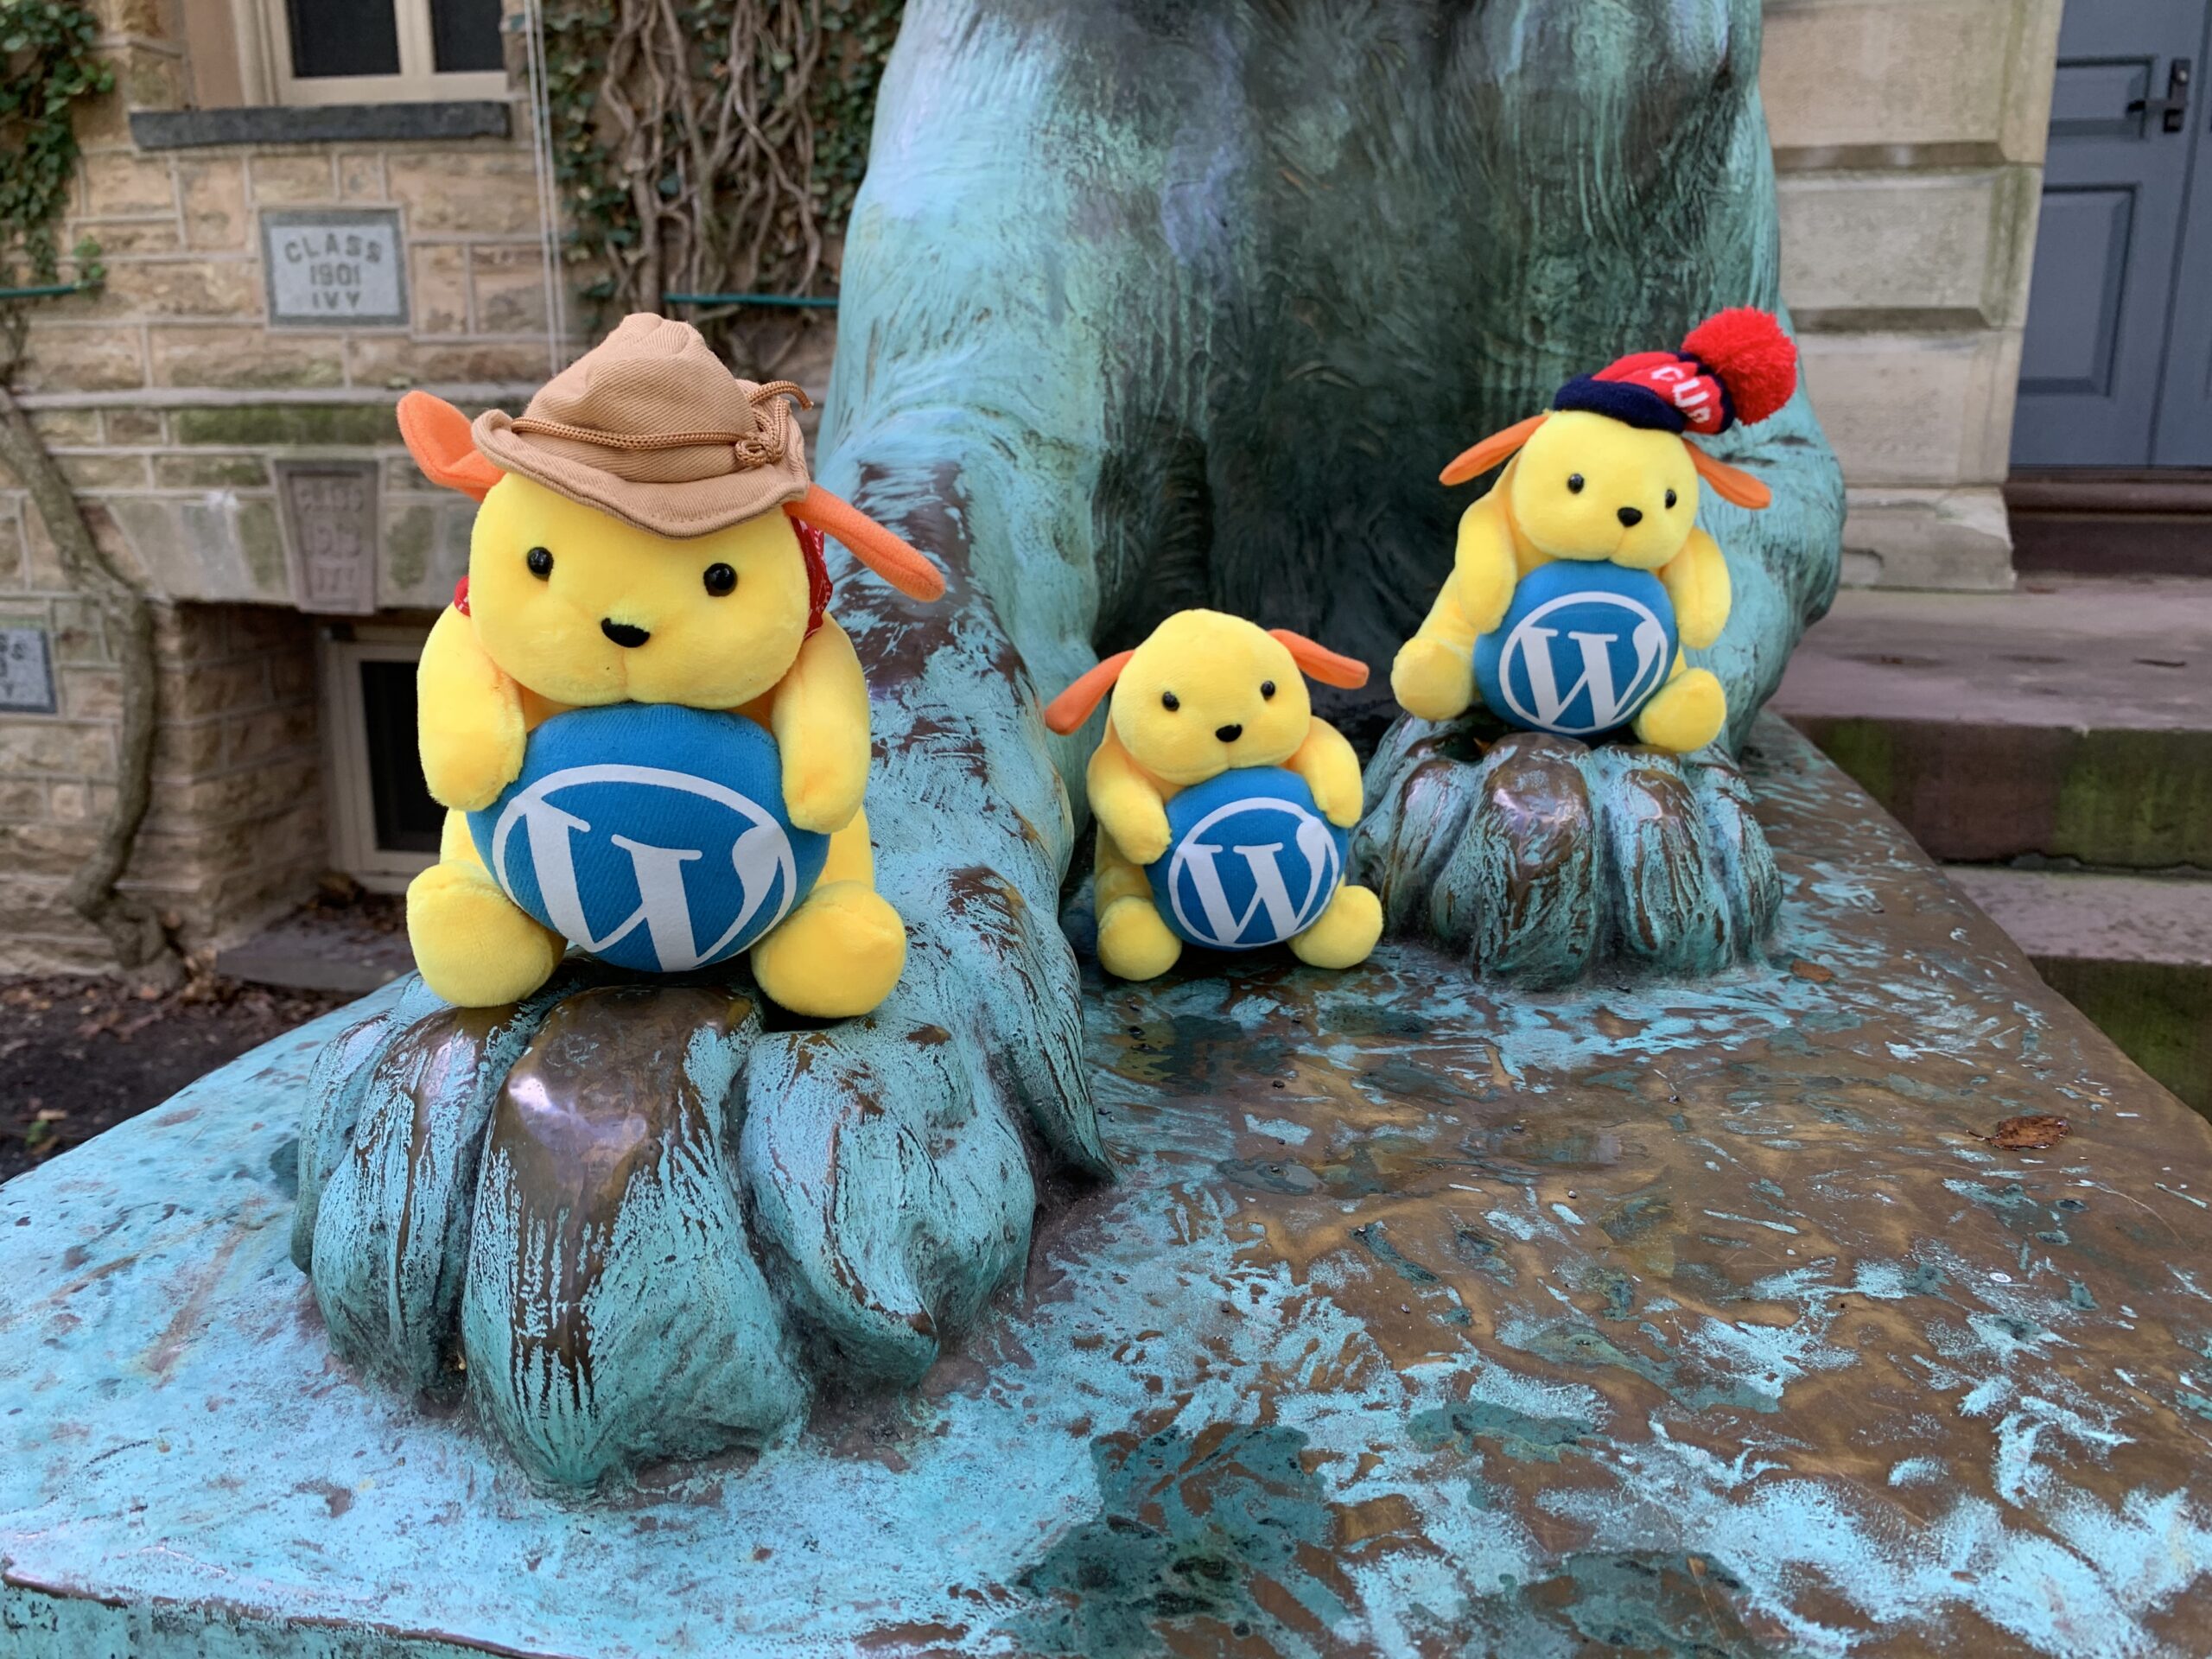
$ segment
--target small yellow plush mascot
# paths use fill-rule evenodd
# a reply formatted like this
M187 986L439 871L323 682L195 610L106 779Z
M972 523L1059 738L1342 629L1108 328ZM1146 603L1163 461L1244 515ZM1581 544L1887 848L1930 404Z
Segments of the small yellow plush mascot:
M897 982L906 950L902 919L874 887L872 849L862 802L871 751L868 692L853 645L828 614L819 532L832 534L871 569L917 599L941 596L944 579L918 551L811 482L785 385L739 380L689 324L639 314L541 389L520 419L494 410L475 419L421 391L401 400L398 422L410 453L429 478L479 499L467 577L427 640L418 675L421 758L430 794L448 809L439 861L410 886L407 924L418 968L432 990L456 1005L495 1006L527 995L547 979L570 941L524 910L486 864L486 808L509 798L550 722L583 731L618 704L634 720L691 720L714 746L735 735L770 757L764 792L784 815L765 832L704 861L696 849L626 840L594 809L538 791L505 848L538 859L531 897L542 915L582 914L578 882L593 879L587 853L624 862L636 909L629 924L588 944L652 940L669 968L721 958L690 936L684 893L753 860L787 908L750 946L755 976L769 997L802 1015L839 1018L873 1009ZM652 782L666 756L617 752L590 776ZM810 841L820 862L808 893L788 851L791 840ZM710 751L699 798L721 800ZM702 719L643 705L732 713ZM738 922L760 926L760 892Z
M1095 858L1098 957L1104 969L1124 980L1149 980L1173 966L1186 942L1230 950L1282 944L1315 967L1349 968L1367 957L1381 933L1382 911L1375 893L1343 881L1347 832L1362 814L1363 775L1353 747L1313 713L1300 673L1339 688L1364 685L1368 669L1286 630L1264 631L1247 620L1195 608L1169 616L1139 647L1105 658L1053 701L1045 715L1051 730L1071 735L1111 692L1106 731L1086 770L1090 803L1098 823Z
M1719 547L1695 522L1700 481L1729 502L1752 510L1768 505L1770 493L1758 480L1714 460L1688 440L1768 418L1796 389L1796 348L1771 315L1745 308L1719 314L1692 331L1681 351L1636 353L1561 389L1552 410L1477 443L1443 470L1442 482L1459 485L1507 461L1493 487L1468 508L1459 527L1454 568L1422 625L1395 658L1391 684L1399 702L1414 715L1436 721L1457 717L1473 702L1478 680L1491 709L1515 725L1586 737L1629 724L1641 742L1683 753L1713 742L1726 721L1726 696L1718 677L1663 645L1707 648L1720 636L1732 605L1728 571ZM1545 613L1522 618L1516 591L1535 572L1560 560L1656 575L1606 588L1597 572L1546 582ZM1596 648L1603 626L1577 626L1562 607L1592 598L1643 623L1624 630L1618 662Z

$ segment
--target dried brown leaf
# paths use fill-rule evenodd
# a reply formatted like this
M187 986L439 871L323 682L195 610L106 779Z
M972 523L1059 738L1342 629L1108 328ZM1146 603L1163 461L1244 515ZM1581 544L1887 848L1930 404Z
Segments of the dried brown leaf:
M2002 1150L2043 1150L2056 1145L2070 1133L2070 1124L2065 1117L2044 1114L2016 1116L1999 1122L1986 1140L1992 1145Z

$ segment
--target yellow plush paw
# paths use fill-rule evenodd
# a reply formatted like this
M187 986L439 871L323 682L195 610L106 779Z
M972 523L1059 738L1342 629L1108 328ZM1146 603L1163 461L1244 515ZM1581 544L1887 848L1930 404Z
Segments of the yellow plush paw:
M855 755L826 753L828 745L810 750L796 749L785 752L782 781L785 808L795 827L823 834L833 834L850 823L861 805L865 792L869 754L865 746Z
M1450 720L1465 712L1474 697L1471 664L1449 648L1432 640L1415 638L1402 647L1394 662L1391 677L1392 692L1402 707L1418 717L1433 721Z
M522 771L527 734L518 711L504 711L484 721L462 721L450 713L423 722L420 740L421 759L429 794L442 804L467 811L486 808Z
M1100 823L1128 861L1141 867L1154 862L1166 852L1171 833L1165 809L1155 796L1140 798L1122 798L1103 801L1094 798L1093 806Z
M1327 821L1347 829L1358 823L1363 810L1363 782L1355 763L1350 769L1325 764L1300 772L1313 794L1316 808Z
M1481 536L1471 543L1463 531L1452 578L1454 596L1465 621L1478 633L1492 632L1500 625L1510 607L1518 580L1518 569L1507 545L1492 536Z
M1289 941L1292 950L1302 962L1320 968L1345 969L1365 960L1378 941L1383 923L1379 899L1370 889L1348 884L1340 887L1326 910L1309 928Z
M1111 903L1098 919L1097 950L1100 963L1108 972L1123 980L1141 981L1154 978L1173 966L1181 953L1182 943L1167 927L1153 905L1146 899L1128 895Z
M863 880L834 881L820 887L751 950L751 963L756 980L771 999L790 1012L815 1019L849 1018L873 1011L890 994L903 969L907 945L904 924L892 906Z
M1718 737L1727 718L1725 690L1715 676L1708 670L1696 668L1686 670L1662 688L1634 721L1634 729L1640 742L1676 753L1688 753L1706 747Z
M407 930L419 972L431 990L448 1002L462 1007L493 1007L514 1001L543 986L564 953L566 943L515 906L480 867L442 862L423 872L410 883L407 895Z

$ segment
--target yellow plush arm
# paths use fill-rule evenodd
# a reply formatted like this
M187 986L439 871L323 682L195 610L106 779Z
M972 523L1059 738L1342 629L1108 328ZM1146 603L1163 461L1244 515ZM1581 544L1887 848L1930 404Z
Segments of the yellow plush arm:
M1702 529L1694 529L1681 553L1657 572L1674 605L1681 645L1688 649L1704 649L1713 644L1724 628L1732 607L1732 588L1724 555L1713 537Z
M1109 721L1104 739L1088 763L1086 776L1090 803L1099 824L1127 857L1137 864L1151 864L1166 851L1170 834L1164 803L1156 783L1125 751Z
M826 620L802 645L798 657L773 691L769 721L780 751L785 802L793 823L803 830L832 834L849 823L862 804L871 754L870 706L863 672L849 638L833 620Z
M1518 575L1511 531L1503 505L1503 479L1491 492L1471 505L1461 519L1453 569L1413 639L1401 649L1392 667L1392 690L1401 705L1421 718L1443 721L1462 714L1475 697L1471 654L1478 637L1497 627L1510 602Z
M1475 696L1471 652L1479 631L1467 620L1457 600L1457 578L1448 578L1414 638L1400 649L1392 664L1392 692L1402 706L1420 718L1434 721L1451 720L1465 710Z
M1519 575L1511 527L1505 511L1505 489L1511 473L1510 467L1491 491L1472 504L1462 516L1456 541L1454 570L1446 589L1456 596L1459 620L1469 631L1465 644L1471 652L1474 637L1495 630L1502 621L1510 603Z
M518 685L485 652L469 618L450 607L442 613L426 642L418 666L418 743L425 779L431 797L446 807L470 811L486 807L519 774L527 736Z
M1332 726L1317 717L1312 719L1306 739L1285 764L1306 781L1319 810L1331 822L1344 828L1355 824L1363 813L1363 787L1358 757L1349 741Z

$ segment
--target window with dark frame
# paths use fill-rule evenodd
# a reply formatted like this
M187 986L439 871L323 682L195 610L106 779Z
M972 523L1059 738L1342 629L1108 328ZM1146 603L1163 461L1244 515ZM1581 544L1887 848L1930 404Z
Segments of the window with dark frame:
M422 772L417 741L416 666L413 662L365 659L358 664L375 842L378 850L436 854L445 812L429 795Z
M293 74L301 79L391 75L401 72L397 17L391 0L288 0Z
M299 79L393 76L403 73L397 5L410 0L286 0L293 76ZM503 67L499 0L427 0L435 73L495 73Z
M430 18L435 72L442 73L499 71L505 64L500 34L501 10L498 0L430 0Z

